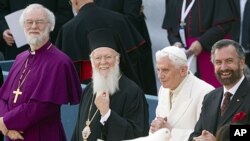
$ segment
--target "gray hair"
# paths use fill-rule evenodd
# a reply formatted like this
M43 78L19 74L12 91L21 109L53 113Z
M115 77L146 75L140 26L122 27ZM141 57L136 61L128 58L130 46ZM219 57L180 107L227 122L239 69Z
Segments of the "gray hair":
M245 59L245 55L243 49L242 51L242 46L240 44L233 40L227 39L223 39L218 41L212 46L211 55L211 62L214 63L214 54L216 49L219 49L227 47L230 45L231 45L235 48L239 59Z
M155 55L156 55L156 61L158 61L162 58L168 57L176 68L178 68L182 66L187 66L187 60L185 60L173 54L163 51L165 50L160 50L158 51L157 51Z
M31 4L25 8L20 17L19 22L22 27L24 27L24 25L25 19L24 19L27 12L33 9L43 9L46 15L47 19L50 24L50 31L53 31L54 30L55 22L55 17L53 13L48 9L40 4Z

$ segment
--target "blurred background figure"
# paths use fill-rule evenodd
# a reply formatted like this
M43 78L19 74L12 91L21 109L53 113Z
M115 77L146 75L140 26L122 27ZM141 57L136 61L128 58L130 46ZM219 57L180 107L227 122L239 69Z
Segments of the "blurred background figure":
M5 60L11 60L15 59L16 55L23 51L29 49L28 45L22 46L24 47L18 48L16 47L15 42L7 24L4 17L9 14L18 10L23 9L30 4L35 3L41 4L50 10L54 13L56 18L56 22L54 31L50 33L50 39L53 44L56 40L57 34L62 25L72 18L74 16L73 15L70 4L69 4L68 0L1 0L0 3L0 40L2 41L0 45L0 49L3 53L5 58ZM18 24L20 23L15 23Z
M234 8L235 14L237 19L236 20L233 24L233 25L231 32L232 36L233 34L233 39L238 42L242 45L242 48L245 53L245 58L246 64L249 68L250 66L250 16L249 18L250 12L250 1L248 0L233 0L234 4L235 4L233 8Z
M168 39L171 45L173 45L186 48L187 52L190 52L196 56L197 56L197 76L208 83L216 87L222 86L217 80L214 74L213 66L210 60L210 53L212 45L217 41L224 38L229 38L225 36L228 35L231 28L231 24L234 18L234 14L232 10L233 5L231 1L227 0L171 0L166 0L166 11L165 16L162 27L167 30L168 35Z

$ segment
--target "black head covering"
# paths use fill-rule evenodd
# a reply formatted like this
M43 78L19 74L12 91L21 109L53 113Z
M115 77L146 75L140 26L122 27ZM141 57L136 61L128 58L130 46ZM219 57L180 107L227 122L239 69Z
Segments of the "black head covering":
M120 54L120 70L128 77L135 82L140 86L141 86L138 77L133 69L127 54L126 53L120 38L119 34L110 29L106 28L100 28L102 29L97 29L92 31L88 34L88 38L90 50L91 52L96 49L102 47L108 47L114 50Z

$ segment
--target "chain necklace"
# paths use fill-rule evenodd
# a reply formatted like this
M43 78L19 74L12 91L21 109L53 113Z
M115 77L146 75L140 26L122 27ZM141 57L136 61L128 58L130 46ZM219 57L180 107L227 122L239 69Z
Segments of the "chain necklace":
M18 86L16 92L14 89L13 93L15 96L13 102L14 103L18 102L17 101L18 96L21 95L22 95L22 91L21 90L20 91L21 87L26 79L30 71L29 69L27 72L27 68L29 59L28 57L25 62L24 70L23 70L19 79L19 81Z
M82 136L84 141L88 141L87 140L91 133L90 125L96 115L98 111L98 110L97 108L94 114L90 120L90 114L92 107L94 99L95 96L93 95L91 104L89 109L88 118L86 122L86 126L84 128L82 132Z

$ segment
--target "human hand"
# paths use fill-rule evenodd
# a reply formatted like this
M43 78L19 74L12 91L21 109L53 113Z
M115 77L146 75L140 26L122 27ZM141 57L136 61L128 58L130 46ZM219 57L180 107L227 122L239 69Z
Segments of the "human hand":
M182 45L182 43L178 42L176 42L172 45L180 48L184 47Z
M6 135L8 131L8 130L4 123L3 118L4 117L0 117L0 131L4 134L2 135Z
M108 112L110 108L109 107L110 100L109 95L107 92L103 92L101 93L97 93L95 100L95 104L99 110L102 116L103 116Z
M15 130L8 130L7 134L5 135L7 136L12 140L16 140L21 139L19 140L24 140L24 137L20 134L24 132L19 131L21 132L19 132Z
M167 117L163 118L164 117L156 117L152 122L150 128L150 132L153 133L162 128L167 127Z
M195 137L194 136L193 141L216 141L216 139L214 135L208 131L207 130L203 130L201 135L197 137Z
M190 51L196 55L197 56L201 53L202 49L202 47L199 41L194 41L189 48L188 51Z
M7 45L12 46L14 43L15 42L11 32L9 29L6 29L3 33L3 38L7 44Z

